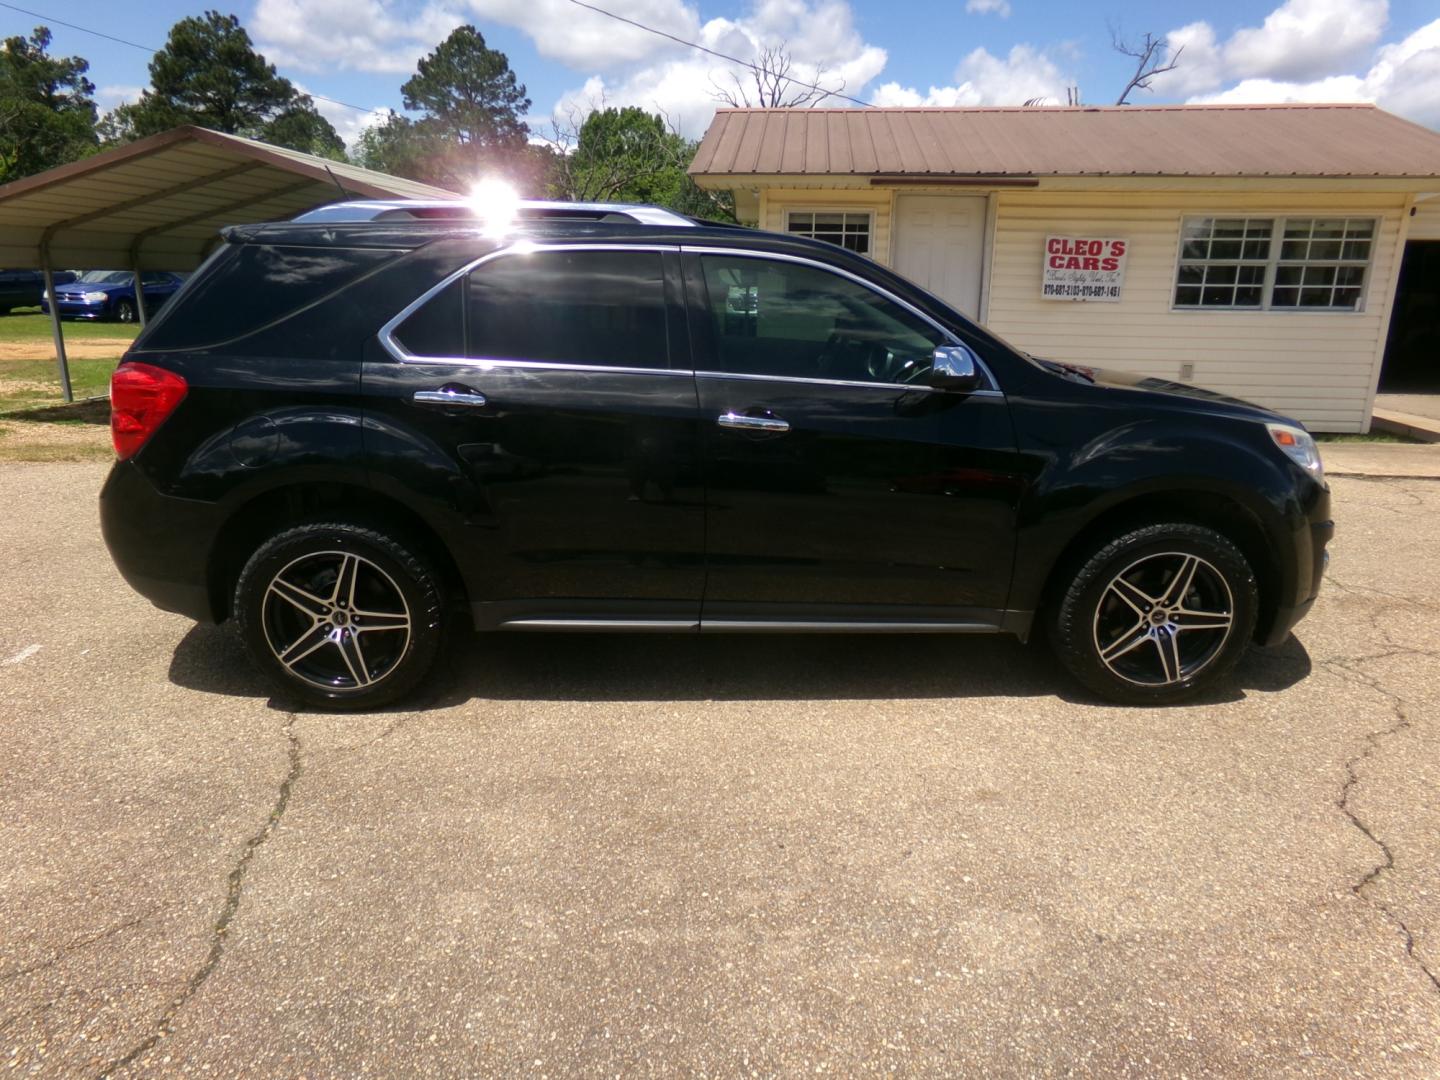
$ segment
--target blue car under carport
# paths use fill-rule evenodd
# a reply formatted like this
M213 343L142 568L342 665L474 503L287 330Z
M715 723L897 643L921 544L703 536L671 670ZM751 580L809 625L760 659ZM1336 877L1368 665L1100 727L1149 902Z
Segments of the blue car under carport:
M68 318L113 319L122 322L135 322L138 316L133 273L122 270L93 270L84 272L72 282L55 288L60 316ZM184 279L178 274L159 271L145 271L141 275L146 314L151 315L178 290ZM49 301L47 297L42 300L42 309L49 314Z

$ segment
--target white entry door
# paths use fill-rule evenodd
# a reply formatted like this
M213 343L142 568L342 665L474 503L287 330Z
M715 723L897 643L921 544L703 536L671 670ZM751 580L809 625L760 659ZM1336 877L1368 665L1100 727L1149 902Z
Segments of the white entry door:
M895 270L944 299L972 319L978 319L983 258L984 234L987 201L983 196L899 195L896 201Z

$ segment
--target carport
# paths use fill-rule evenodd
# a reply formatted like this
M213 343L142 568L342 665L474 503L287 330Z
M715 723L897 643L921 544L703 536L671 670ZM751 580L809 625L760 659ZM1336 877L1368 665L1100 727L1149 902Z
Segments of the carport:
M351 198L454 198L454 192L248 139L186 125L0 187L0 266L42 269L48 294L54 297L53 268L126 268L134 274L138 316L142 325L147 317L139 277L144 270L193 271L218 241L218 230L226 225L286 219L315 206ZM60 379L65 400L73 400L63 330L56 303L49 304Z

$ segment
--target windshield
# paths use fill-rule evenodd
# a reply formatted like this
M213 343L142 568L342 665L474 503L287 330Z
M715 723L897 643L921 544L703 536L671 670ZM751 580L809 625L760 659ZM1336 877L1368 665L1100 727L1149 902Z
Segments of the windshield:
M96 284L123 284L131 281L132 275L129 271L109 270L92 270L82 273L76 280L81 283Z

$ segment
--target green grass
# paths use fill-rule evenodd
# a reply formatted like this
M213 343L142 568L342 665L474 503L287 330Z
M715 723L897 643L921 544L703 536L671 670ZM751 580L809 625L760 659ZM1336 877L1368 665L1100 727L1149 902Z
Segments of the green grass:
M1314 436L1318 443L1391 443L1418 444L1422 441L1406 436L1378 430L1373 430L1367 433L1319 433Z
M0 361L0 414L55 404L61 401L59 377L55 360L34 360ZM76 399L107 395L110 377L116 366L116 358L102 359L71 359L69 363L72 389Z
M0 315L0 342L50 342L52 337L51 323L48 315L41 314L38 308L13 310L9 315ZM114 339L134 340L139 331L138 325L108 321L98 322L86 320L64 320L65 340Z

